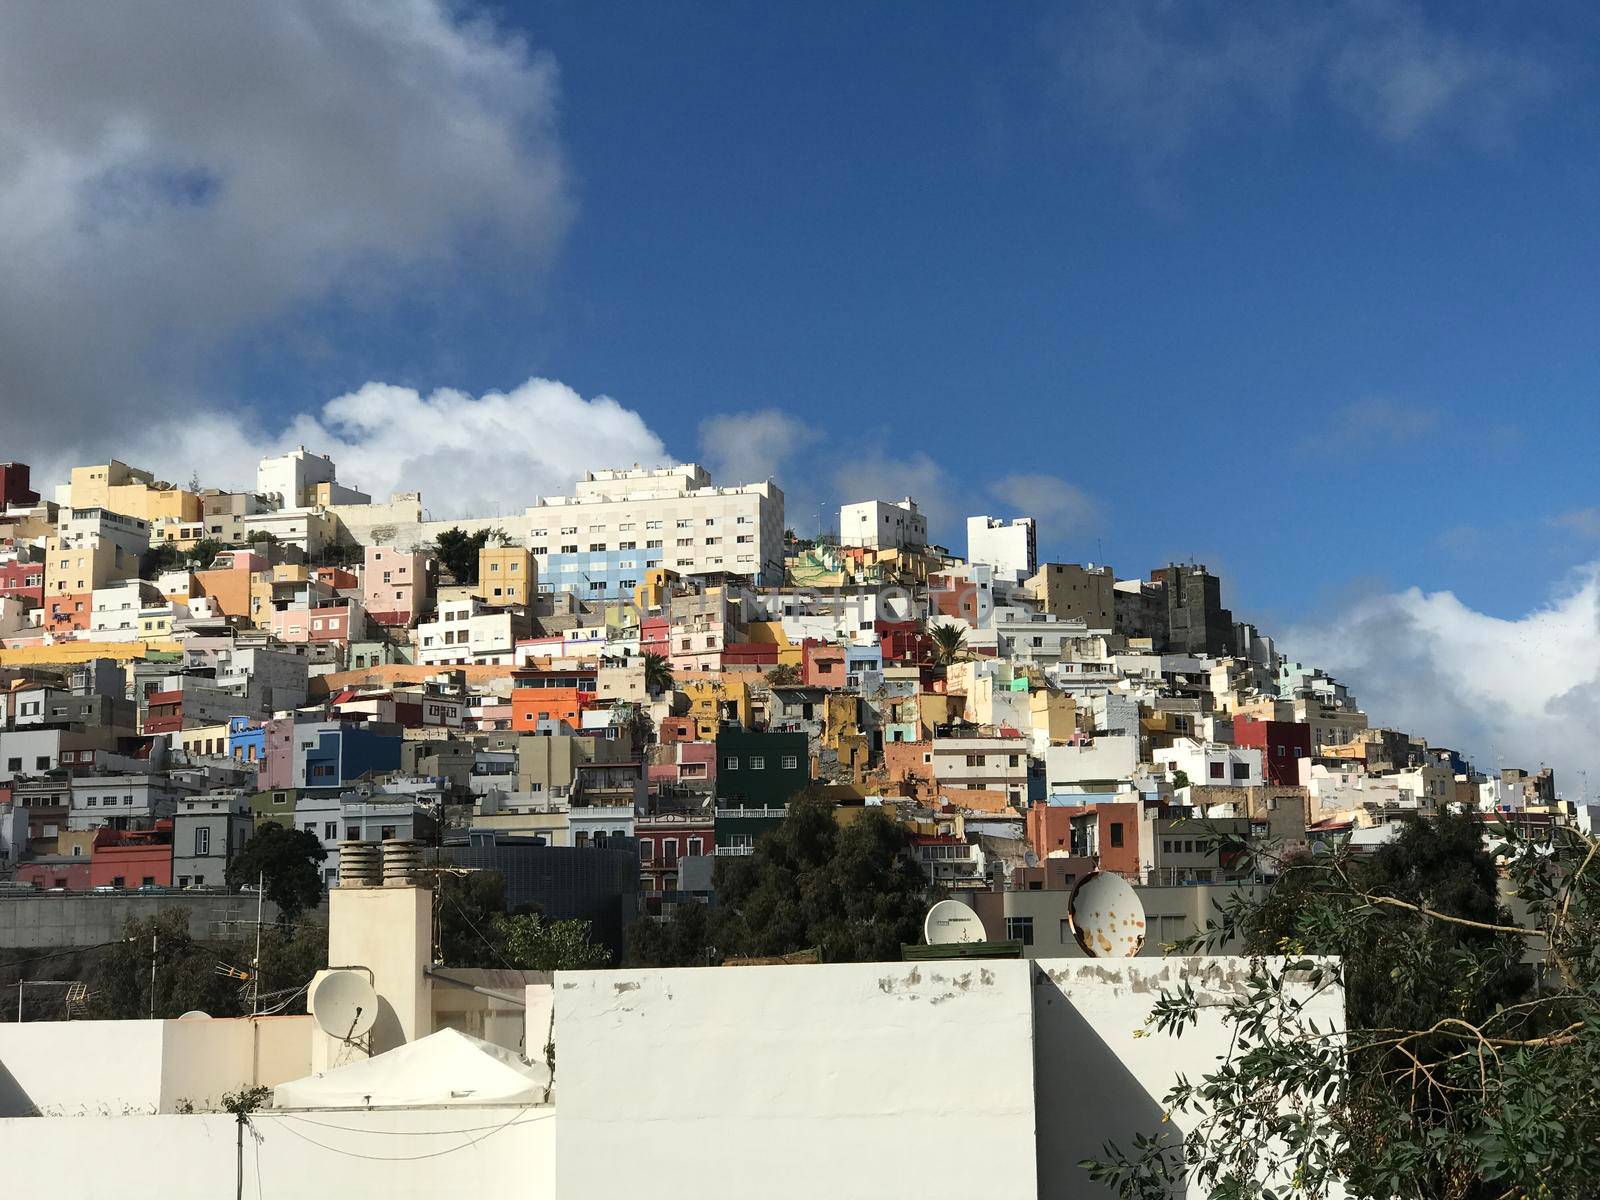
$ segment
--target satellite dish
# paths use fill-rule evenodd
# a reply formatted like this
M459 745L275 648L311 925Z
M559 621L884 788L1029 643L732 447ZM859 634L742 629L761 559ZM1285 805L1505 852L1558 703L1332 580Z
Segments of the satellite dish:
M980 919L970 907L959 901L947 899L935 903L925 916L924 933L926 944L937 945L984 941L985 932Z
M378 1004L376 994L370 982L358 972L342 970L330 972L317 982L310 994L310 1008L320 1029L326 1034L344 1041L350 1041L369 1032L376 1021Z
M180 1015L179 1020L190 1020L211 1019L211 1015L199 1009L188 1011Z
M1097 871L1085 877L1074 889L1069 902L1069 918L1077 943L1092 958L1123 958L1136 956L1144 944L1146 935L1146 917L1141 901L1132 886L1118 874Z

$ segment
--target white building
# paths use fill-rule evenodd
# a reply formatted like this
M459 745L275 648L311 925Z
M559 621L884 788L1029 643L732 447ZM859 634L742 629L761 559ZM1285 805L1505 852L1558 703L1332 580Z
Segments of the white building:
M970 789L1006 792L1011 801L1020 804L1026 801L1031 743L1023 738L954 737L936 739L928 745L935 789Z
M967 521L967 561L973 564L987 564L994 568L996 578L1018 583L1033 576L1038 570L1036 524L1032 517L1018 517L1009 522L983 515L969 517Z
M839 515L840 545L878 549L919 548L927 546L927 518L918 510L913 498L907 497L899 502L871 500L841 506Z
M161 600L161 595L157 588L145 580L131 579L95 589L92 594L90 637L97 641L133 641L139 639L141 613L148 608L154 608Z
M543 497L527 511L527 543L538 561L541 591L573 591L581 595L628 595L650 568L664 567L686 576L742 576L756 583L776 585L783 579L783 492L771 481L717 488L700 465L685 464L666 468L597 471L586 474L569 497Z
M1152 753L1153 763L1172 772L1182 771L1191 785L1246 787L1259 787L1263 785L1262 750L1254 747L1241 747L1223 743L1202 741L1194 738L1179 738L1171 746L1155 749Z
M1075 743L1049 746L1044 753L1047 795L1058 795L1107 790L1109 785L1132 779L1139 763L1139 739L1125 734L1102 734Z
M528 632L529 624L526 618L507 610L490 608L475 596L439 602L434 620L421 623L415 629L418 665L428 666L485 664L492 665L511 665L516 661L516 642Z
M337 483L335 465L328 455L309 453L303 445L295 450L280 456L262 458L258 465L256 493L280 508L291 509L333 504L358 504L370 502L370 495Z

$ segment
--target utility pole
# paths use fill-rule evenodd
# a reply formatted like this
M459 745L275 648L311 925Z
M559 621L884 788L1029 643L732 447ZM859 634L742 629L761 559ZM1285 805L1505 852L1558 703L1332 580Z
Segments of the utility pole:
M258 872L258 887L257 891L258 907L255 938L255 951L252 967L252 1017L258 1015L261 933L263 910L264 872Z

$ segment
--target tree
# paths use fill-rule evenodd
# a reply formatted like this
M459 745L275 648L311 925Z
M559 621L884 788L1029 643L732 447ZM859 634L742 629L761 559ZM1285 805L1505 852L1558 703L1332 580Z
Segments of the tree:
M440 961L447 966L468 968L506 968L510 966L492 927L493 918L506 912L503 875L495 871L471 871L466 873L442 872L435 879Z
M643 917L630 926L628 944L628 965L640 967L686 967L707 965L710 953L710 910L706 904L691 901L674 905L670 914L662 919Z
M141 574L143 578L154 579L163 573L176 569L185 564L185 556L173 541L160 541L143 555Z
M663 656L655 653L646 653L644 664L646 689L652 694L660 694L669 692L674 688L675 680L669 661Z
M106 948L95 959L89 973L91 1015L100 1019L176 1018L186 1011L201 1010L215 1016L234 1016L240 1011L239 982L217 973L218 951L198 941L190 934L188 913L178 909L165 909L150 917L129 919L124 927L122 941ZM154 995L152 1003L152 963Z
M453 527L440 533L435 540L434 548L442 566L458 584L475 584L478 580L478 554L492 536L497 536L502 542L509 541L503 530L485 528L469 535L459 527Z
M451 967L496 968L542 971L592 969L610 965L611 951L591 940L592 927L589 921L549 919L530 907L507 913L503 875L492 871L440 872L436 884L441 962Z
M776 687L793 686L800 684L802 678L800 669L792 664L779 664L766 673L765 677L769 685Z
M245 539L248 544L263 544L270 547L278 542L277 536L269 531L257 529L249 532Z
M334 541L324 545L319 555L320 565L345 568L362 563L365 557L365 547L353 541Z
M278 906L280 922L291 923L304 911L317 905L322 896L322 872L319 865L326 860L326 851L315 834L304 830L287 829L275 822L268 822L260 827L226 868L226 882L231 888L255 887L259 877L263 882L266 898Z
M188 554L189 560L196 570L206 570L212 565L218 553L227 548L218 539L206 538L197 542L190 550Z
M965 631L958 625L945 622L941 622L931 626L929 630L935 661L946 666L965 657L967 649Z
M1368 861L1341 850L1282 863L1277 882L1259 902L1239 894L1191 946L1242 936L1248 949L1288 955L1284 964L1254 958L1245 988L1226 1000L1206 999L1187 987L1161 995L1149 1022L1160 1032L1180 1033L1206 1004L1218 1006L1240 1042L1232 1060L1196 1082L1183 1081L1166 1097L1171 1113L1187 1116L1188 1138L1181 1149L1140 1134L1131 1153L1111 1145L1089 1171L1125 1196L1144 1196L1180 1177L1199 1182L1212 1197L1324 1197L1339 1188L1361 1197L1445 1197L1453 1200L1590 1195L1600 1161L1600 880L1593 867L1600 843L1571 828L1555 826L1549 843L1530 843L1509 823L1492 831L1527 919L1515 922L1499 900L1497 866L1483 846L1484 826L1469 816L1417 821ZM1282 1019L1306 988L1330 987L1338 976L1308 955L1340 955L1346 1000L1346 1031L1339 1033ZM1536 973L1523 963L1531 950L1539 959Z
M814 948L826 962L899 960L902 945L918 940L928 898L926 880L909 856L906 830L878 809L867 809L841 825L833 805L810 791L791 798L783 823L762 837L751 856L718 858L714 871L715 907L706 912L697 904L680 904L664 923L644 918L630 930L630 961L643 965L701 965L732 957L781 955Z
M515 969L541 971L597 969L611 964L611 951L590 941L591 923L585 920L548 920L536 913L493 917L490 936L498 940L506 961Z

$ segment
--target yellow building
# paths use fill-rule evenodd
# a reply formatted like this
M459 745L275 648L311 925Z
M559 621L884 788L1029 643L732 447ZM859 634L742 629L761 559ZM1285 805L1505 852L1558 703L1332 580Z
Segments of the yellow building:
M695 679L680 683L678 688L688 699L688 715L695 721L697 740L714 740L724 720L736 721L742 728L749 728L751 721L751 700L748 682L735 676L727 675L711 679Z
M1030 692L1029 700L1034 734L1046 733L1051 744L1066 743L1077 731L1077 712L1074 698L1065 693L1041 687Z
M804 668L804 646L790 640L780 620L767 622L752 622L748 627L748 640L754 644L769 644L778 646L777 665Z
M135 566L114 542L106 538L91 537L80 544L64 545L58 535L46 539L45 600L89 593L123 577Z
M530 549L520 546L485 546L479 550L478 567L478 582L472 593L493 606L525 606L531 604L537 592L537 563Z
M109 463L73 468L70 479L71 508L99 508L144 520L153 526L162 521L185 523L200 522L203 512L199 494L154 479L150 472L113 460Z
M670 599L674 586L680 578L676 572L668 568L657 567L646 569L644 582L634 588L634 603L640 614L644 614L662 610Z
M193 757L226 757L228 753L228 726L225 722L220 724L184 729L177 732L178 748L186 755Z

